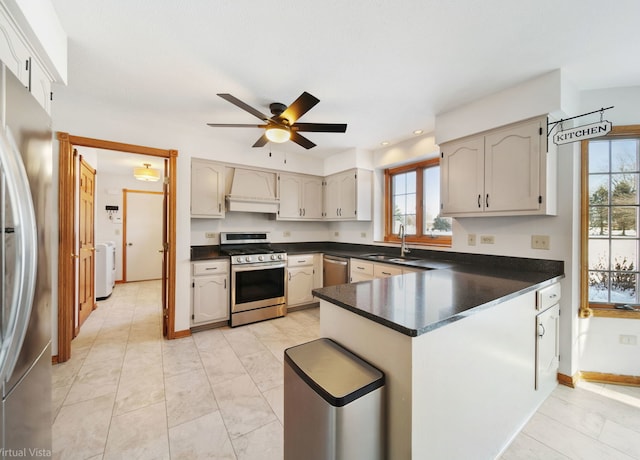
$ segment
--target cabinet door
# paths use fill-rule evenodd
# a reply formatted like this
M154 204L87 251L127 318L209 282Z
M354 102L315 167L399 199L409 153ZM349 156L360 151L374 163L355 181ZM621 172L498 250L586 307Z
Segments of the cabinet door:
M313 297L311 292L313 288L314 276L313 266L304 266L306 267L293 268L289 268L288 271L287 304L290 305L309 303L313 301Z
M480 136L443 144L441 155L441 209L443 215L450 215L460 213L475 213L482 212L484 208L484 138Z
M215 218L224 217L224 194L225 166L204 160L199 160L193 159L191 166L191 216L196 217Z
M192 304L193 310L192 323L197 324L218 321L223 321L229 319L229 306L228 275L216 275L212 276L193 277L193 293Z
M301 197L302 189L302 177L297 175L285 174L280 174L278 182L279 192L279 211L277 215L279 219L298 219L302 217L302 201Z
M27 46L20 37L12 21L5 14L3 10L0 10L0 59L15 76L22 82L26 88L29 84L29 70L27 66L27 62L30 56Z
M356 220L357 199L356 188L356 173L352 171L341 174L339 177L339 196L340 200L339 205L339 218L347 220Z
M306 219L318 219L322 218L323 206L323 195L322 178L318 177L303 177L301 186L302 190L303 204L302 202L303 218Z
M542 120L537 119L488 134L485 138L485 211L521 211L538 210L541 205L539 201L541 194L541 155L542 137L541 131L546 134L546 125L542 131Z
M324 196L324 203L325 217L331 219L335 219L339 217L340 199L339 178L336 176L330 176L325 179Z
M536 316L536 353L535 386L536 390L547 385L555 385L557 378L557 373L559 362L559 303Z

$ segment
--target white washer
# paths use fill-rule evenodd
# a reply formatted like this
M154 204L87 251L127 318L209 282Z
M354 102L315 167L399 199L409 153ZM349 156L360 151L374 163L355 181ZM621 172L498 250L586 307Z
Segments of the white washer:
M107 242L95 244L95 295L98 300L108 298L112 293L115 282L115 243L111 241Z

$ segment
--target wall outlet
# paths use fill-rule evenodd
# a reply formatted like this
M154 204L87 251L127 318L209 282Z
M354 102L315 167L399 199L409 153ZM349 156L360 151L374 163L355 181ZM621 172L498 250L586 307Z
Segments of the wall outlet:
M532 235L531 240L531 247L534 249L538 249L549 250L550 248L550 237L547 235Z
M289 237L291 236L291 232L289 231L284 231L283 233L283 237Z
M217 238L218 234L215 232L205 232L205 238L212 239L213 239Z
M476 244L476 234L468 234L467 240L467 244L470 246L475 246Z
M360 234L361 238L365 238L367 237L367 233L365 232L361 232Z
M480 243L483 244L495 244L495 236L493 235L481 235L480 238Z
M636 346L637 344L637 336L635 335L626 335L622 334L619 336L619 340L620 344L625 345L629 345Z
M337 231L334 232L334 237L338 237L339 236L339 232Z

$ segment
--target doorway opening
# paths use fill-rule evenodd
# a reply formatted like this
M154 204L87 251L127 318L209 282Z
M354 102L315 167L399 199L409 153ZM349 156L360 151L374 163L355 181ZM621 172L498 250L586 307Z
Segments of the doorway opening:
M59 143L59 246L58 269L59 273L58 288L58 353L53 362L66 362L71 356L71 342L76 333L75 324L75 307L78 284L76 273L77 256L76 252L76 236L78 232L77 222L75 217L76 201L75 187L79 172L77 169L73 151L77 147L86 147L103 150L145 155L162 158L164 163L164 172L162 210L162 289L162 314L163 336L168 339L175 339L175 287L176 265L176 201L177 179L177 150L166 150L143 146L75 136L58 131L57 136Z

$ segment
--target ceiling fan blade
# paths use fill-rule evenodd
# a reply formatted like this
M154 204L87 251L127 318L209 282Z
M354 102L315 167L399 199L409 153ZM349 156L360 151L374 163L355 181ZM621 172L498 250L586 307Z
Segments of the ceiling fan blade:
M319 123L297 123L291 127L293 129L300 132L321 132L342 133L346 132L347 124L341 124Z
M310 140L294 131L291 131L291 138L290 140L305 148L306 149L310 149L316 146L316 144L311 141Z
M268 121L269 117L240 100L230 94L224 93L218 93L217 95L222 98L242 109L250 113L263 121Z
M269 141L265 134L263 134L254 144L252 147L262 147L267 144L268 140Z
M259 128L263 128L267 126L268 125L248 124L229 124L211 123L207 123L208 126L215 127L244 127Z
M285 111L277 118L282 119L286 119L289 121L289 125L293 124L301 117L318 103L319 99L307 92L303 92L293 103L289 105Z

